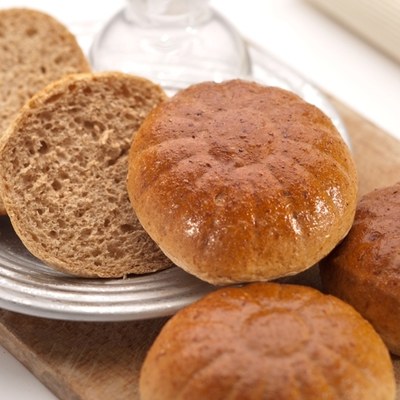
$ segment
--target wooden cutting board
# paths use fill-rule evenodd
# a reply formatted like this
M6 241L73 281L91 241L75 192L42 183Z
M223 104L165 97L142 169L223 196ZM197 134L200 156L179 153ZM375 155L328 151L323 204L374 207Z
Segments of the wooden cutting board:
M76 400L138 400L138 376L141 365L147 350L166 320L160 319L131 322L104 323L57 321L21 315L0 309L0 343L18 359L61 399ZM335 99L331 99L344 120L352 140L354 153L359 173L360 195L375 188L393 184L400 179L400 142L391 137ZM394 362L399 389L397 398L400 400L400 359L395 358ZM309 274L299 278L306 284L314 284L316 277Z

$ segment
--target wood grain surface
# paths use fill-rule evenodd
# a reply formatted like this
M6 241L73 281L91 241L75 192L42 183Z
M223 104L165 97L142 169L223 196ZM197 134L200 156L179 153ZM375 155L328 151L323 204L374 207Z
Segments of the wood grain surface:
M166 319L110 323L77 322L50 320L22 315L4 310L0 310L0 343L25 365L47 386L61 399L70 400L138 400L138 381L139 371L146 352L164 323ZM359 174L360 195L378 187L387 186L400 180L400 142L391 137L335 99L330 99L344 120L352 140L354 154ZM292 278L297 282L318 286L314 268L305 274ZM398 398L400 400L400 359L394 358L394 365L397 379L399 383Z

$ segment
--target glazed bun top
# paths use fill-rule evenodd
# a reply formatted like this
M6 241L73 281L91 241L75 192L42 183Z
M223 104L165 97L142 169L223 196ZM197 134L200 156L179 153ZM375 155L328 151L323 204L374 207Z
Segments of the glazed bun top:
M348 148L328 117L315 107L294 94L285 90L240 80L221 83L200 83L180 92L154 110L146 120L134 138L130 153L128 180L128 190L132 204L142 225L165 254L177 265L206 281L216 284L266 280L299 272L311 266L332 250L348 231L353 220L356 202L357 183L355 166Z
M323 398L333 400L394 400L395 386L392 366L388 351L370 324L351 307L333 296L328 296L308 287L266 283L248 285L243 287L219 289L175 315L164 327L148 353L142 368L140 379L141 400L170 400L185 399L198 400L211 399L216 400L235 399L258 400L319 400Z

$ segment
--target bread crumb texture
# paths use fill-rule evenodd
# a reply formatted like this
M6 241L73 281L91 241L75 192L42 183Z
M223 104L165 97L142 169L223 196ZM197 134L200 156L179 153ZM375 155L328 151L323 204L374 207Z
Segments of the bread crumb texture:
M147 80L119 73L90 73L66 77L50 85L30 100L6 134L1 151L0 171L2 197L15 230L30 251L49 265L70 273L83 276L117 277L132 273L145 273L168 267L172 264L161 252L144 231L134 214L127 195L126 184L128 153L132 137L148 113L155 105L164 100L165 95L161 88Z
M140 390L142 400L203 400L208 398L215 400L322 400L395 400L395 383L392 365L387 349L376 332L353 308L333 296L328 296L308 287L267 283L258 283L236 288L224 288L212 293L175 315L164 327L148 353L141 371Z
M187 271L211 283L218 284L267 280L299 272L313 265L330 252L349 230L354 217L357 191L357 174L350 152L330 120L320 110L289 91L234 79L220 84L206 82L185 89L158 107L146 120L133 140L128 181L131 201L144 228L174 262Z
M41 12L27 9L12 8L0 10L0 136L4 133L20 109L31 96L51 82L71 73L90 72L90 67L84 55L72 34L61 24L50 16ZM0 213L5 214L4 206L0 203Z
M324 288L354 306L365 318L369 320L381 336L391 351L395 354L400 355L400 211L400 182L393 186L377 189L363 196L358 205L353 226L345 240L322 262L320 268L322 281Z

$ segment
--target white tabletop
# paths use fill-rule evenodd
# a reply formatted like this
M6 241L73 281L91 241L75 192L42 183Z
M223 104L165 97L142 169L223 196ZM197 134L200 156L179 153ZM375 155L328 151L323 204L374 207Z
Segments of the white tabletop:
M220 0L211 0L212 5L231 21L245 37L260 45L281 61L289 65L310 81L341 100L392 135L400 139L400 65L396 63L318 11L302 0L248 0L244 1ZM71 0L67 2L60 2L48 0L0 0L0 8L16 6L26 6L43 10L52 14L67 25L73 23L77 15L94 20L105 20L124 4L124 0L115 0L110 2ZM5 350L0 347L0 390L4 399L23 400L50 400L56 398L45 387ZM88 42L81 45L87 46Z

